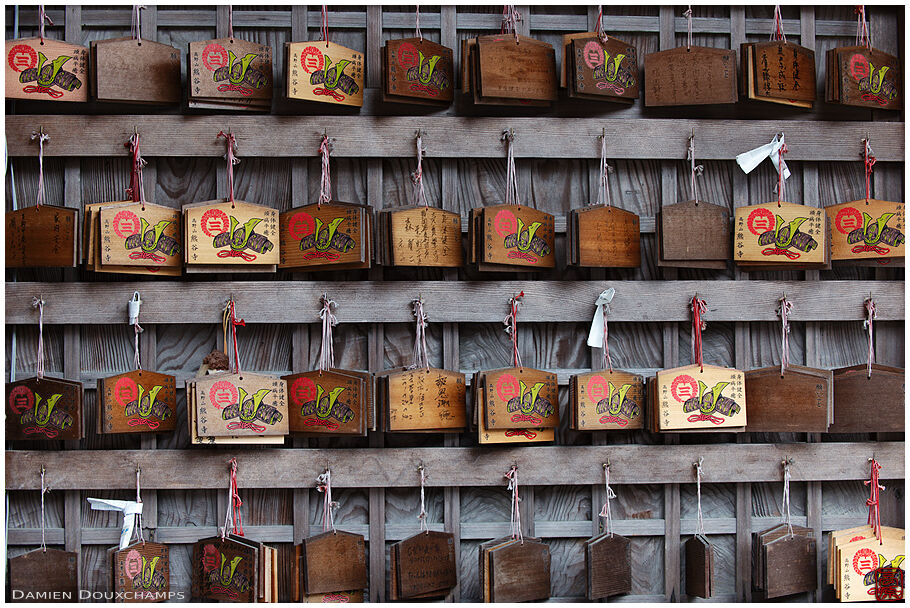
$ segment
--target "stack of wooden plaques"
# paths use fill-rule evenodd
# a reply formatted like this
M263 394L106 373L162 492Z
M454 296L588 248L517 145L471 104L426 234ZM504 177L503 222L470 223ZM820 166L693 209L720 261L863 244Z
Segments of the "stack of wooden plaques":
M269 111L271 107L273 79L272 51L270 46L242 40L238 38L222 38L213 40L190 42L188 48L187 64L188 84L188 107L194 109L213 109Z
M137 370L99 380L99 389L97 393L97 423L96 432L103 434L113 433L166 432L175 430L177 417L175 384L177 379L173 376L145 370Z
M43 204L38 206L9 211L5 213L6 264L8 268L42 267L75 267L78 263L78 209Z
M460 213L420 205L382 209L378 215L377 260L380 264L407 267L461 267L463 263L461 220Z
M897 57L881 51L863 46L849 46L830 49L826 54L826 102L875 109L900 110L903 106L903 90L901 64Z
M574 430L583 431L606 430L628 430L644 428L645 385L643 377L627 372L621 371L602 370L571 376L569 380L569 408L570 416L569 427Z
M145 39L141 41L133 37L124 37L90 42L90 48L92 64L91 77L92 94L97 101L160 105L178 105L182 99L180 51L172 46Z
M281 377L288 387L289 401L289 429L290 433L326 436L344 435L349 436L366 436L368 430L375 430L374 379L370 373L333 368L329 370L304 372Z
M169 549L166 544L138 541L121 550L117 546L108 550L111 567L111 581L110 590L116 594L121 593L126 601L137 601L156 602L169 600L170 582Z
M434 106L442 108L448 107L453 102L455 81L454 74L453 51L449 48L422 38L388 40L382 49L382 101Z
M825 210L831 230L831 261L850 260L878 260L898 258L904 258L906 235L905 211L903 203L871 199L854 201L826 207Z
M187 273L202 272L274 272L279 259L279 251L276 247L278 239L278 212L273 208L241 201L217 200L183 205L183 225Z
M51 548L39 548L9 559L8 570L8 584L10 589L22 592L24 598L59 598L57 602L78 602L80 585L78 581L79 563L79 554Z
M691 200L662 207L656 215L656 238L658 245L658 266L725 270L732 253L730 223L730 214L728 208L702 201Z
M795 270L814 269L830 269L830 226L827 215L822 209L786 202L771 202L763 204L736 208L734 220L734 261L743 271L760 270L779 270L783 268Z
M85 205L83 237L83 253L87 269L97 272L159 276L178 276L182 275L183 255L183 234L181 230L179 210L155 204L130 201L103 203L89 203Z
M5 70L5 94L7 99L20 99L69 102L87 102L89 98L89 48L46 38L35 37L22 39L6 40L5 48L7 60Z
M631 565L631 547L630 540L617 534L604 533L585 541L585 567L587 575L587 585L586 596L588 600L596 600L618 595L631 593L632 588Z
M291 271L307 271L357 269L371 268L373 242L373 208L369 205L333 201L293 208L280 214L280 256L278 268Z
M496 34L467 39L462 42L462 90L477 105L511 105L547 107L557 99L557 81L555 50L552 45L529 37L511 34Z
M813 529L794 525L789 528L786 524L780 524L761 532L752 534L752 574L753 586L764 593L764 600L811 591L817 588L817 549Z
M553 441L559 420L557 383L555 374L525 367L476 372L473 379L474 407L478 431L479 443L535 443Z
M702 105L711 104L732 104L738 102L735 51L725 49L691 46L681 47L649 54L645 56L645 105L649 107L660 106Z
M878 593L884 594L884 587L897 587L891 592L898 591L903 596L904 581L905 531L898 528L880 527L881 541L877 538L871 526L865 525L849 529L831 532L829 539L828 562L828 582L834 586L837 599L843 602L856 601L870 601L877 598L876 587L880 587ZM900 599L891 594L890 599ZM890 596L881 595L884 600Z
M222 372L197 377L186 382L187 400L187 419L191 442L195 444L283 444L284 436L288 434L288 406L286 396L286 384L283 379L246 372L241 375Z
M532 271L555 267L555 221L552 215L524 205L504 205L472 208L469 215L469 250L470 264L476 264L478 271Z
M393 432L461 432L467 428L465 375L458 372L435 368L414 368L393 370L376 376L378 394L384 403L383 409L385 430Z
M595 32L580 33L563 35L564 59L561 66L560 86L567 89L567 94L571 98L613 102L630 105L639 97L639 72L636 47L619 39L607 36L605 41Z
M551 559L549 547L537 538L526 537L520 540L512 537L503 537L498 539L482 543L479 549L479 560L480 583L483 602L530 602L544 600L550 597L551 577L550 573Z
M424 531L390 546L390 597L392 601L436 598L445 597L457 584L457 567L455 559L454 538L451 533L434 531Z
M872 364L871 378L868 374L866 363L834 370L833 375L833 421L827 432L837 433L904 432L905 370L877 364Z
M193 546L192 577L192 596L194 600L208 600L253 603L258 602L278 602L278 550L236 534L229 534L225 539L218 536L197 541Z
M813 50L783 40L741 44L741 92L749 99L769 102L807 109L811 109L817 95L816 90L815 56Z
M790 365L782 375L779 366L745 371L745 394L749 409L746 432L802 432L825 433L834 418L833 371Z
M566 217L566 227L567 259L569 264L584 267L602 267L637 268L641 265L640 242L640 221L638 215L610 205L593 205L570 210Z
M712 544L702 534L697 534L685 543L685 564L686 583L685 592L689 597L712 598L714 590L714 572L715 556Z
M343 601L339 598L362 599L363 589L367 587L366 553L364 536L339 530L325 532L309 537L295 547L295 557L292 575L295 582L295 602L302 589L303 596L300 600L306 602L315 602Z
M361 107L363 103L364 79L365 73L363 52L347 48L329 41L320 41L285 43L286 63L288 71L286 92L288 99L335 104L345 106Z
M47 377L40 379L33 377L6 384L6 440L78 440L83 438L83 386L81 382Z
M648 424L651 432L691 432L708 431L739 432L744 431L747 423L746 414L746 398L744 373L736 369L707 365L690 365L657 372L656 376L648 380Z

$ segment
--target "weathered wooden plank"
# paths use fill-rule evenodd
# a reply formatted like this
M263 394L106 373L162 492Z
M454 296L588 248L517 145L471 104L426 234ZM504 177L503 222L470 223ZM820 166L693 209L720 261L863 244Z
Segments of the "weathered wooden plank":
M597 138L606 126L613 157L629 159L682 159L692 127L698 130L700 160L731 159L743 151L767 143L768 135L780 130L780 121L640 118L624 120L617 125L583 118L508 118L508 124L516 130L515 153L516 158L599 158ZM211 135L224 127L224 118L209 116L147 115L107 116L69 115L8 115L6 129L10 156L37 156L37 147L29 140L35 124L43 124L54 144L46 149L46 156L122 156L122 144L136 126L143 134L144 156L224 156L224 143ZM504 125L502 118L346 116L344 136L336 140L332 157L410 157L413 153L412 132L419 127L430 141L446 141L446 145L433 148L434 158L502 158L502 147L498 139ZM862 140L868 134L875 143L876 157L881 161L904 161L904 123L829 122L820 130L816 121L795 120L786 122L790 160L856 161L856 151L842 142ZM315 156L325 124L325 117L273 116L234 116L230 122L242 156L258 157Z

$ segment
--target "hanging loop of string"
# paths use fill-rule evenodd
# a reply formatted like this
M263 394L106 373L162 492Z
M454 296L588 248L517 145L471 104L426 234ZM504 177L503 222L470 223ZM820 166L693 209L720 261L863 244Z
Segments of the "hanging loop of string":
M327 532L331 528L333 533L337 532L335 527L334 516L334 511L339 505L332 500L331 471L327 467L324 472L317 477L317 491L323 493L323 532Z
M229 493L225 520L224 525L221 529L221 536L223 541L227 537L228 530L240 536L244 535L242 524L242 502L240 498L237 486L237 463L236 458L231 458L229 462L230 466Z
M332 144L326 134L323 134L319 149L321 160L321 172L320 193L317 205L317 209L322 204L332 201L332 195L330 169L330 164L329 160Z
M690 183L693 199L698 206L698 197L696 183L696 177L702 175L704 169L704 165L696 165L695 157L695 134L693 129L689 139L687 154L687 159L690 164Z
M522 17L515 5L504 5L501 29L501 34L514 34L515 40L518 45L519 42L519 36L517 26L518 22L522 21Z
M416 321L413 368L425 367L429 371L428 355L426 341L426 328L428 318L424 311L422 297L412 301L412 311Z
M322 322L322 340L318 365L318 372L327 371L335 367L334 351L333 346L333 332L332 328L338 324L337 319L333 312L336 307L336 302L328 298L327 293L324 293L320 300L322 307L320 311L319 316Z
M696 469L697 497L697 518L696 535L704 536L705 533L702 508L701 493L701 484L703 473L702 469L703 457L699 457L698 461L693 465Z
M41 486L40 506L41 510L41 548L43 552L47 552L46 541L46 526L45 503L45 494L51 490L46 486L45 479L46 470L43 465L40 470Z
M227 303L223 311L224 353L230 358L230 354L228 344L228 333L230 333L230 337L233 347L233 366L231 372L238 375L242 373L240 364L237 334L237 326L245 326L245 321L236 317L235 303L233 297Z
M518 345L517 330L518 320L517 322L518 313L524 294L523 290L516 296L509 299L510 314L502 321L505 326L505 332L510 336L512 344L512 366L521 368L522 366Z
M321 15L322 19L321 28L322 39L326 44L326 48L328 48L328 21L327 6L322 4L321 9Z
M38 158L39 164L39 170L36 201L36 209L46 202L44 175L44 143L50 139L50 136L43 131L43 128L39 128L39 130L31 134L31 141L37 140L39 145L39 154ZM43 5L41 9L43 12Z
M137 537L140 542L145 543L145 541L142 529L142 512L140 508L135 515L135 525ZM136 502L142 504L141 495L140 480L141 468L137 465L136 474Z
M144 5L133 5L131 21L131 34L136 41L141 45L142 38L141 37L141 18L140 11L148 7Z
M882 467L874 458L870 458L870 479L864 482L864 485L870 486L870 496L866 503L869 508L868 519L868 524L871 526L876 537L881 543L882 539L880 516L880 491L886 488L879 483L879 473Z
M520 205L516 170L514 156L514 145L515 133L513 128L502 131L501 141L506 145L507 154L506 191L505 204L510 205Z
M858 5L855 9L858 19L857 23L856 44L858 46L864 46L868 49L871 49L871 30L869 29L864 5Z
M794 534L791 520L790 501L791 460L787 459L782 462L783 470L783 483L782 502L780 511L785 520L788 530L789 537L793 538Z
M785 183L786 179L784 175L784 171L786 166L783 157L784 154L788 153L788 147L786 144L783 131L781 132L779 140L781 144L778 154L779 161L778 164L778 186L777 190L778 200L778 207L782 206L781 203L785 198Z
M417 163L416 169L411 175L412 182L414 186L414 195L415 205L420 205L429 206L424 187L423 179L422 158L426 151L422 143L422 132L418 130L415 137L416 141Z
M781 377L783 377L785 372L789 365L789 341L790 327L789 316L793 307L792 303L784 295L779 301L778 314L781 319Z
M876 306L874 300L870 297L864 301L864 305L866 316L864 323L864 327L867 331L867 377L871 378L872 366L875 360L875 356L873 338L873 322L877 317Z
M869 139L863 139L864 148L863 155L865 179L865 196L866 204L869 203L871 187L871 179L873 166L876 162L876 158L873 155L873 151Z
M420 39L421 42L423 42L423 38L420 26L420 15L419 4L415 6L415 23L416 37Z
M229 39L233 42L234 37L233 22L233 10L232 5L228 5L228 35Z
M131 161L130 185L126 191L127 196L134 202L142 202L142 210L145 211L145 202L142 169L147 165L147 161L141 156L140 147L140 134L136 130L127 143L124 144L130 153Z
M599 174L598 195L597 204L600 205L612 206L609 185L609 179L608 175L614 171L613 167L607 163L607 147L605 131L600 137L601 141L600 168Z
M38 8L39 16L38 20L39 24L39 32L40 44L43 46L45 37L45 24L55 25L51 19L47 14L44 5L39 5Z
M699 365L702 372L704 368L702 340L702 333L706 328L706 323L701 316L707 312L706 300L698 298L697 293L693 298L691 303L692 317L692 334L691 341L692 357L693 363Z
M422 464L417 467L420 479L420 503L419 512L417 516L419 523L421 532L429 533L429 530L427 520L428 515L425 506L425 482L426 478L424 466Z
M43 317L45 301L42 298L34 297L32 303L32 307L37 309L39 314L39 328L37 352L36 375L39 381L43 379L45 370L45 361L43 339Z
M602 357L602 369L609 369L611 374L613 373L612 363L609 350L608 333L608 302L603 302L601 305L601 313L603 320L603 324L604 330L603 334Z
M683 14L687 20L687 51L691 50L692 42L693 44L692 19L692 10L690 4L687 9Z
M612 538L614 534L613 532L610 500L616 498L616 496L610 485L610 464L608 463L603 464L605 484L605 502L599 515L605 519L605 532Z
M237 148L236 139L232 132L226 134L221 130L217 136L226 138L226 153L224 157L227 162L227 178L229 190L228 199L232 204L232 208L234 208L234 172L233 167L241 162L236 156Z
M783 41L785 44L787 41L783 26L783 22L780 5L775 5L774 12L774 22L771 34L769 39L773 41Z
M521 530L520 514L519 501L520 503L518 476L518 469L516 465L512 465L510 469L503 475L509 480L507 490L512 492L511 503L510 526L510 534L513 539L518 539L523 545L523 538Z
M603 9L602 5L598 5L598 15L595 30L595 32L600 39L603 44L607 44L608 36L604 24L603 13Z
M140 293L136 290L128 303L128 314L129 324L134 328L134 365L137 370L141 370L139 343L139 334L145 330L139 325L139 318L141 302Z

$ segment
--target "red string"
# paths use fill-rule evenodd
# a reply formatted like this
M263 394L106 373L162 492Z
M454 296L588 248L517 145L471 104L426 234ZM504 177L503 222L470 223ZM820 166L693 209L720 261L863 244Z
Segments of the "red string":
M322 17L322 27L321 25L322 38L327 44L328 42L328 31L327 10L327 6L323 4L321 9ZM326 47L328 48L328 43Z
M144 207L142 177L142 166L146 163L141 157L139 143L139 134L137 131L124 146L129 149L131 157L131 164L130 185L126 192L133 202L143 202L143 211Z
M691 304L692 312L692 357L695 364L699 365L702 372L704 366L703 361L702 332L706 327L706 322L702 320L701 315L708 311L705 300L701 299L700 300L697 295L693 297Z
M857 5L854 13L858 15L857 34L857 45L867 46L865 47L871 50L871 39L869 35L868 25L867 23L864 5Z
M605 45L608 37L604 28L603 27L603 12L602 5L599 9L595 32Z
M870 486L870 496L866 503L869 508L868 523L871 526L876 537L881 543L882 539L880 517L879 493L884 487L879 484L879 472L882 467L874 458L870 458L871 464L870 480L863 483Z
M237 462L235 457L229 461L231 465L230 481L233 507L232 505L233 526L235 533L240 536L244 536L242 525L242 519L241 508L243 503L239 495L237 484Z
M785 142L783 142L778 152L779 155L778 160L778 207L780 207L783 196L784 181L783 174L784 162L783 155L788 153L788 148Z
M234 353L235 373L241 374L241 371L239 357L239 352L236 327L239 326L245 326L245 322L243 319L237 320L235 312L235 304L232 298L228 303L229 308L233 345Z
M876 162L876 158L871 154L872 150L868 140L864 140L864 150L863 154L865 171L865 189L866 203L868 204L870 197L870 190L872 170L873 167Z

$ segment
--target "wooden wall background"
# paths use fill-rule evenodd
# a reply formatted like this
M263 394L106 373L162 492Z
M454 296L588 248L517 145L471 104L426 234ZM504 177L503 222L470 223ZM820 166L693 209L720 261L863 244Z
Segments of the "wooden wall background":
M7 102L10 166L6 179L6 206L34 204L37 180L36 148L26 136L41 124L52 134L45 164L48 202L80 207L81 203L121 199L128 182L127 158L120 147L136 125L143 134L148 199L175 207L225 195L224 166L214 134L230 126L238 137L237 197L285 209L313 200L319 192L315 139L325 129L337 140L332 172L336 198L384 207L409 203L413 130L428 129L425 171L429 203L460 211L503 200L506 167L497 140L499 130L516 125L521 200L559 216L595 197L599 129L616 131L611 187L614 203L642 215L643 264L638 270L565 270L563 235L557 236L558 269L535 276L479 275L467 270L390 269L304 275L190 275L178 287L198 286L198 293L84 270L7 272L6 370L15 347L17 377L35 373L37 328L27 303L40 292L49 303L45 340L49 372L85 382L86 420L95 420L95 380L130 368L132 347L124 305L135 287L158 316L143 323L143 365L187 379L220 339L218 308L247 281L335 281L341 324L336 331L336 356L343 367L378 370L409 360L413 336L406 303L434 281L483 281L495 296L476 301L469 289L454 286L446 305L428 306L431 362L468 371L502 367L510 355L499 318L506 315L506 298L524 284L569 280L591 298L607 285L632 296L647 293L647 282L681 280L679 302L697 290L709 303L704 356L709 363L751 368L779 363L779 330L771 304L788 288L814 302L796 306L791 343L792 363L834 368L866 361L861 302L871 291L881 298L875 355L882 364L904 367L903 267L837 267L830 271L739 273L655 268L653 218L659 206L689 199L684 140L689 124L662 123L661 118L695 119L699 157L707 159L699 187L703 198L732 207L771 199L776 178L767 163L746 177L732 159L735 153L770 140L775 131L787 131L793 174L786 187L790 200L825 206L863 197L860 139L870 132L881 161L874 167L874 197L903 201L903 115L817 104L808 114L768 105L685 113L560 102L553 111L489 110L487 120L449 118L472 113L465 106L390 123L363 117L407 114L378 100L378 52L383 40L413 35L413 6L329 7L330 38L348 47L366 49L368 90L361 119L339 110L335 116L293 119L300 146L265 154L275 118L129 116L101 122L46 114L128 114L131 108L73 108ZM439 450L386 451L381 457L405 473L415 458L427 458L429 522L459 537L460 583L449 601L478 601L476 546L507 531L509 502L501 474L515 458L533 484L521 487L526 533L545 537L552 550L552 597L581 600L585 585L582 541L596 530L603 491L596 480L605 457L614 461L616 530L633 538L633 594L618 601L685 600L680 537L695 531L695 486L686 465L667 477L647 475L664 467L661 443L676 465L716 448L754 468L767 452L769 474L737 478L723 465L708 470L703 493L706 528L717 548L716 589L720 600L750 600L749 534L777 522L781 493L775 459L788 449L814 459L847 440L851 457L828 463L826 471L796 471L792 500L796 523L812 525L818 533L864 522L866 456L888 454L882 521L904 525L903 435L654 435L644 432L574 433L561 424L555 446L587 446L569 468L547 465L561 452L539 448L462 450L450 463L478 462L477 483L443 483L452 474ZM192 448L192 459L207 459L209 470L189 465L185 423L172 436L98 436L88 423L86 439L53 450L92 450L83 459L22 442L7 442L8 556L34 549L41 537L37 463L48 462L47 541L80 552L82 585L98 591L108 586L105 552L118 538L119 516L89 510L86 496L131 497L136 462L143 461L145 521L152 537L171 544L171 589L189 591L190 545L223 521L225 476L209 479L201 471L220 470L209 449ZM387 551L375 549L417 531L417 476L383 483L345 481L344 472L370 468L375 448L475 447L476 433L425 436L372 433L365 439L288 439L283 450L237 449L248 536L276 544L282 556L281 599L288 600L292 547L321 521L321 496L310 488L327 452L333 451L339 527L370 536L370 600L386 598ZM525 365L559 370L561 385L573 371L599 364L600 350L586 348L588 302L560 301L566 283L551 283L521 318L520 341ZM689 362L687 311L649 300L630 302L610 325L613 365L649 372ZM252 292L237 310L252 321L239 335L244 368L284 373L311 368L319 348L318 327L306 322L255 322L269 302ZM606 7L606 29L638 46L640 56L685 43L686 25L681 6ZM235 34L273 46L281 74L283 42L319 37L320 7L234 7ZM816 50L819 83L824 83L824 50L853 43L856 22L852 6L785 6L783 10L787 38ZM741 42L763 40L771 28L772 6L695 7L695 44L738 49ZM143 14L143 35L185 49L189 41L227 35L227 7L149 7ZM80 43L129 34L130 7L49 6L49 35ZM428 6L420 11L423 35L458 50L462 39L499 29L499 7ZM557 45L563 33L594 28L597 7L523 6L522 31ZM875 47L903 56L903 11L894 7L868 7ZM7 38L37 35L35 10L6 8ZM270 481L244 475L280 452L301 466ZM454 155L444 129L471 127L478 154ZM293 303L295 319L316 319L318 285L300 284L307 297ZM842 133L842 141L804 145L787 126L804 134ZM721 282L762 280L766 294ZM274 113L294 114L275 87ZM809 600L833 600L830 587L821 585ZM555 322L549 309L564 304L568 322ZM354 318L371 307L373 294L386 294L370 315ZM480 465L489 454L503 471ZM538 121L509 121L515 115L540 116ZM733 127L723 119L763 121ZM748 451L750 442L779 448ZM172 298L179 315L165 315ZM373 128L383 137L364 143ZM557 131L552 140L534 134Z

